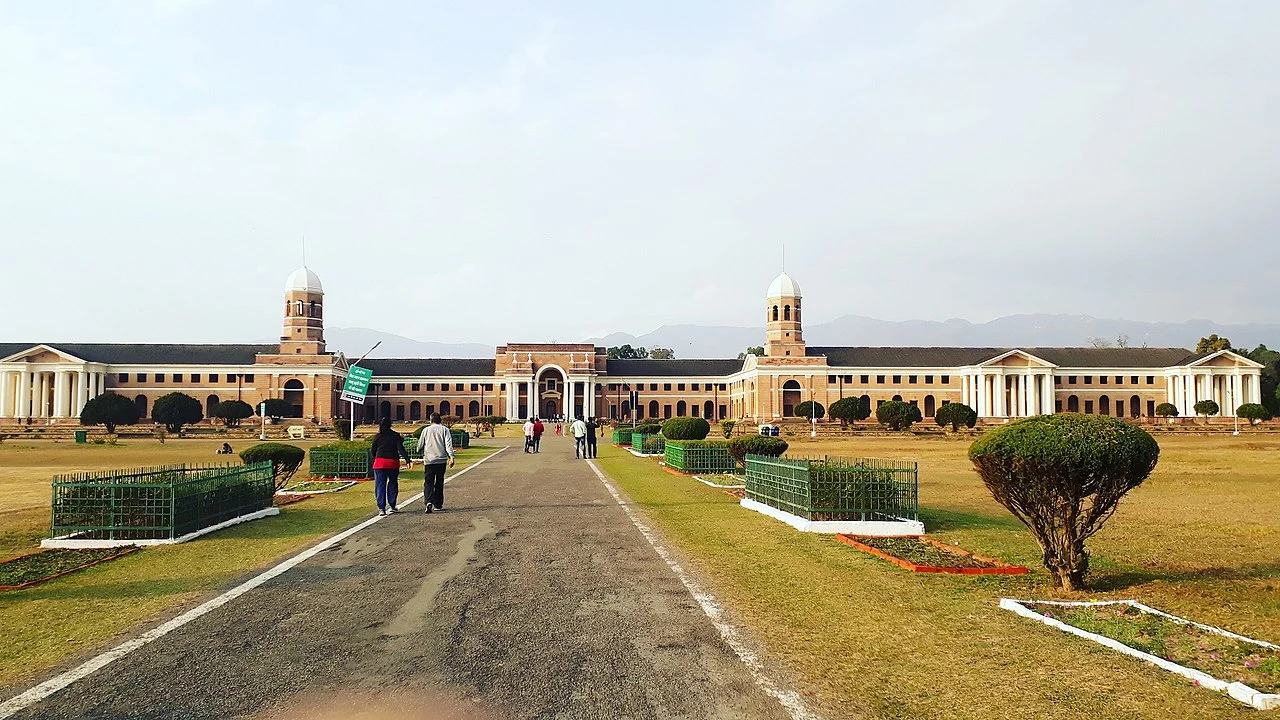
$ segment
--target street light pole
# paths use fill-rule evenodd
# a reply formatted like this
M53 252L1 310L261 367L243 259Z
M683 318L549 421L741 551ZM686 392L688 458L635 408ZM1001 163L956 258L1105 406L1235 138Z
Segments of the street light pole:
M354 438L355 429L355 403L353 399L350 402L350 429L349 438ZM349 368L357 366L375 349L380 345L382 341L378 341L355 362L349 365Z

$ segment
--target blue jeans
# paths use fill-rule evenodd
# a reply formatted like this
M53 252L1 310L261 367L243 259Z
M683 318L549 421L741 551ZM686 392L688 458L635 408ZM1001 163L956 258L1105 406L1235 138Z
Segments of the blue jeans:
M575 457L586 457L586 440L585 436L579 437L575 436Z
M397 507L398 491L398 482L399 468L374 469L375 486L374 490L377 507L381 511L389 507L393 508Z

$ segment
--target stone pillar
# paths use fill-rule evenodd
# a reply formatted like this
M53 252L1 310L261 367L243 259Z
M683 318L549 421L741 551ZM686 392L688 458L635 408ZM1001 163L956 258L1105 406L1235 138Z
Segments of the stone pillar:
M47 418L49 415L49 406L48 401L50 390L50 380L49 373L43 372L37 374L39 382L35 383L38 393L37 408L35 417L40 418Z
M1050 415L1056 413L1056 388L1054 376L1051 372L1043 377L1044 388L1043 401L1044 414Z
M1233 386L1233 395L1234 399L1230 411L1230 416L1235 416L1239 405L1244 404L1244 393L1243 380L1241 374L1237 373L1231 379Z
M76 372L76 393L74 411L74 415L78 417L82 411L89 398L89 386L90 374L83 370Z
M974 376L976 404L975 409L979 417L989 417L989 412L987 411L986 398L987 394L986 389L986 377L980 374Z
M526 420L533 417L537 414L537 407L538 401L537 394L536 381L531 379L527 382L528 396Z
M18 386L16 396L15 418L28 418L32 400L31 381L31 374L25 369L19 373L18 380Z
M12 416L11 409L11 405L13 398L13 393L10 386L13 379L13 373L5 371L0 373L0 418L8 418Z
M960 403L973 407L969 397L970 380L970 376L966 375L961 375L961 381L962 385L961 390L961 396Z
M1005 375L1001 373L992 376L993 386L993 414L997 417L1007 417L1006 399Z
M584 416L588 418L596 416L595 399L595 389L594 384L591 378L588 376L584 382Z
M66 380L67 376L64 371L58 370L53 374L54 392L54 401L51 416L55 418L62 418L66 417L66 404L68 389Z

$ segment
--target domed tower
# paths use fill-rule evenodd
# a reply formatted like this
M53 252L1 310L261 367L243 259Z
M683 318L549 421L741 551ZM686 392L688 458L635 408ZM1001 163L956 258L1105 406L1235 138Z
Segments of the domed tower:
M317 275L304 265L289 276L285 289L285 318L279 351L281 355L319 355L325 352L323 324L323 288Z
M770 285L767 296L766 310L767 314L765 352L765 357L805 357L805 344L803 339L801 319L801 291L799 285L783 271Z

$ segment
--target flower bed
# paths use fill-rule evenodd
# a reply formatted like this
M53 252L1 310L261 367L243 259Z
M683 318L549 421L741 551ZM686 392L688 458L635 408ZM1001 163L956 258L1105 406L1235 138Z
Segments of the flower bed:
M52 549L34 553L15 558L0 564L0 590L12 590L30 587L67 574L129 554L138 550L135 546L89 549Z
M1000 601L1001 607L1154 664L1192 680L1195 684L1226 693L1238 700L1259 709L1280 709L1280 646L1174 616L1131 600L1089 602L1033 601L1006 599Z
M866 537L837 534L837 540L853 547L881 558L914 572L929 572L973 575L978 574L1027 574L1027 568L1010 565L1001 561L973 554L954 546L949 546L927 537Z

